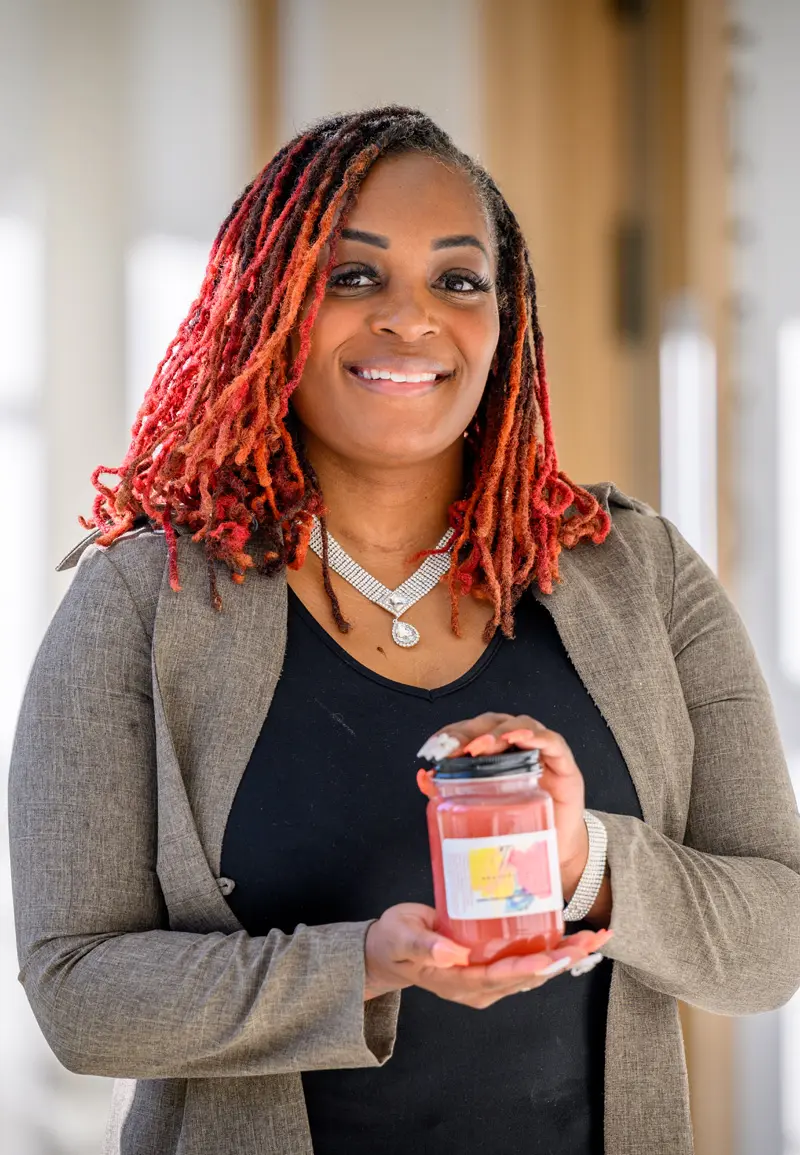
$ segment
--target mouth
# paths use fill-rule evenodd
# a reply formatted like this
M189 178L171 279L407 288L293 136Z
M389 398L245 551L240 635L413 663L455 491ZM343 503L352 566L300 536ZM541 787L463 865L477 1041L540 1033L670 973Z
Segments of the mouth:
M353 364L345 366L346 372L368 391L389 395L415 396L433 391L443 382L454 375L455 370L448 370L438 364L416 365L400 368L391 364L381 365L368 365Z

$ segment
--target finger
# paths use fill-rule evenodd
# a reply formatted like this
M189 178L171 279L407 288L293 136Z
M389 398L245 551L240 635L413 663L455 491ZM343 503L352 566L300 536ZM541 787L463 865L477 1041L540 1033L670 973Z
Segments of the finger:
M418 753L421 758L435 759L453 755L472 739L489 732L497 725L511 718L511 715L492 712L487 712L472 719L457 721L442 727L427 740ZM447 744L444 739L450 739L457 742L457 746L450 745L450 749L443 749Z
M424 985L434 993L457 1003L480 1009L491 1005L499 999L523 991L530 991L542 986L551 978L576 966L585 956L574 951L559 952L501 960L504 965L492 964L482 968L472 967L456 972L440 972L430 973ZM483 971L480 975L472 973L479 970Z
M548 979L570 968L587 956L590 951L577 947L562 947L534 955L514 956L500 960L487 968L489 973L487 977L490 983L499 985L520 984L525 980Z
M483 734L471 740L463 746L463 753L471 756L476 757L495 752L504 747L493 734Z
M525 749L532 749L536 748L535 741L535 735L537 731L534 727L529 726L502 732L498 737L504 741L509 746L513 745Z
M496 753L513 745L525 749L538 749L547 757L549 769L561 770L560 759L564 762L563 770L574 770L575 762L573 754L563 735L546 727L539 721L529 716L505 717L498 722L486 736L486 746L479 751L471 745L467 753L489 753L488 739L490 735L495 740L491 750Z
M497 725L493 732L509 737L518 732L523 736L529 732L539 733L549 732L549 728L542 722L530 716L524 715L517 715L506 719Z
M391 951L392 962L396 964L410 963L437 968L465 967L469 965L469 949L425 927L410 928L407 936L398 940Z
M559 948L573 945L590 952L599 950L613 935L612 931L606 928L596 931L587 929L565 936L558 944Z
M546 728L540 723L528 716L518 716L502 715L490 730L470 740L464 747L464 752L474 756L503 751L513 744L515 736L519 736L522 748L534 748L529 744L535 733L544 732Z
M494 735L496 742L504 742L508 745L516 745L528 750L538 749L549 770L558 776L574 775L577 767L573 752L561 734L544 728L537 730L522 728Z
M587 957L588 951L570 948L524 956L516 956L504 959L492 964L471 966L463 969L443 971L425 968L414 981L418 985L443 998L478 1009L483 1008L508 995L538 988L557 975L575 967Z
M506 750L510 745L518 745L524 749L535 749L534 734L547 732L543 725L529 716L510 716L506 715L487 733L479 735L464 746L464 752L474 756Z
M519 719L512 719L495 727L491 733L478 736L464 746L463 752L474 757L486 754L503 752L513 746L526 750L531 750L539 748L535 734L544 731L544 727L532 722L528 726L513 728Z

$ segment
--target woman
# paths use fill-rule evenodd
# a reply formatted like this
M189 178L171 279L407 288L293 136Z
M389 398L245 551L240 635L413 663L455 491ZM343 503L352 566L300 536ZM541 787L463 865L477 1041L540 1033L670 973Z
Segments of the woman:
M154 377L120 469L98 469L92 533L61 564L82 563L37 655L21 712L12 765L12 850L22 981L50 1046L69 1069L118 1077L107 1152L147 1154L453 1152L683 1155L693 1149L676 998L728 1015L767 1010L786 1002L800 982L800 833L767 691L740 621L714 577L670 524L607 484L582 489L557 470L533 277L519 225L490 178L421 113L394 107L327 120L286 145L247 189L218 234L201 293ZM415 753L501 750L514 741L540 749L555 806L564 894L578 927L559 951L472 967L435 926L423 805L414 783ZM412 575L413 605L385 599ZM588 975L580 963L601 944L606 958Z

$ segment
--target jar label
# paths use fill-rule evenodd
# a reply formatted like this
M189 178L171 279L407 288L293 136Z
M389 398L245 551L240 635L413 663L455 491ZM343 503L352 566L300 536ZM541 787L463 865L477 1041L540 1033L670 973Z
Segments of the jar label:
M563 904L556 831L550 830L476 838L451 838L442 840L443 867L448 917L459 920L508 918L561 910Z

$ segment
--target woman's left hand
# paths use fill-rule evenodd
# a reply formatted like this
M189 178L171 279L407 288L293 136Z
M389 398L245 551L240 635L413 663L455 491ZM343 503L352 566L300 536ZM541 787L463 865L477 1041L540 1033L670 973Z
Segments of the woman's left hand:
M547 728L531 717L494 713L485 713L475 718L448 724L432 735L419 752L421 757L453 757L461 754L478 755L501 753L511 747L539 750L542 768L541 786L553 799L562 881L567 900L576 887L587 861L589 845L584 818L585 794L583 777L570 748L562 735Z

